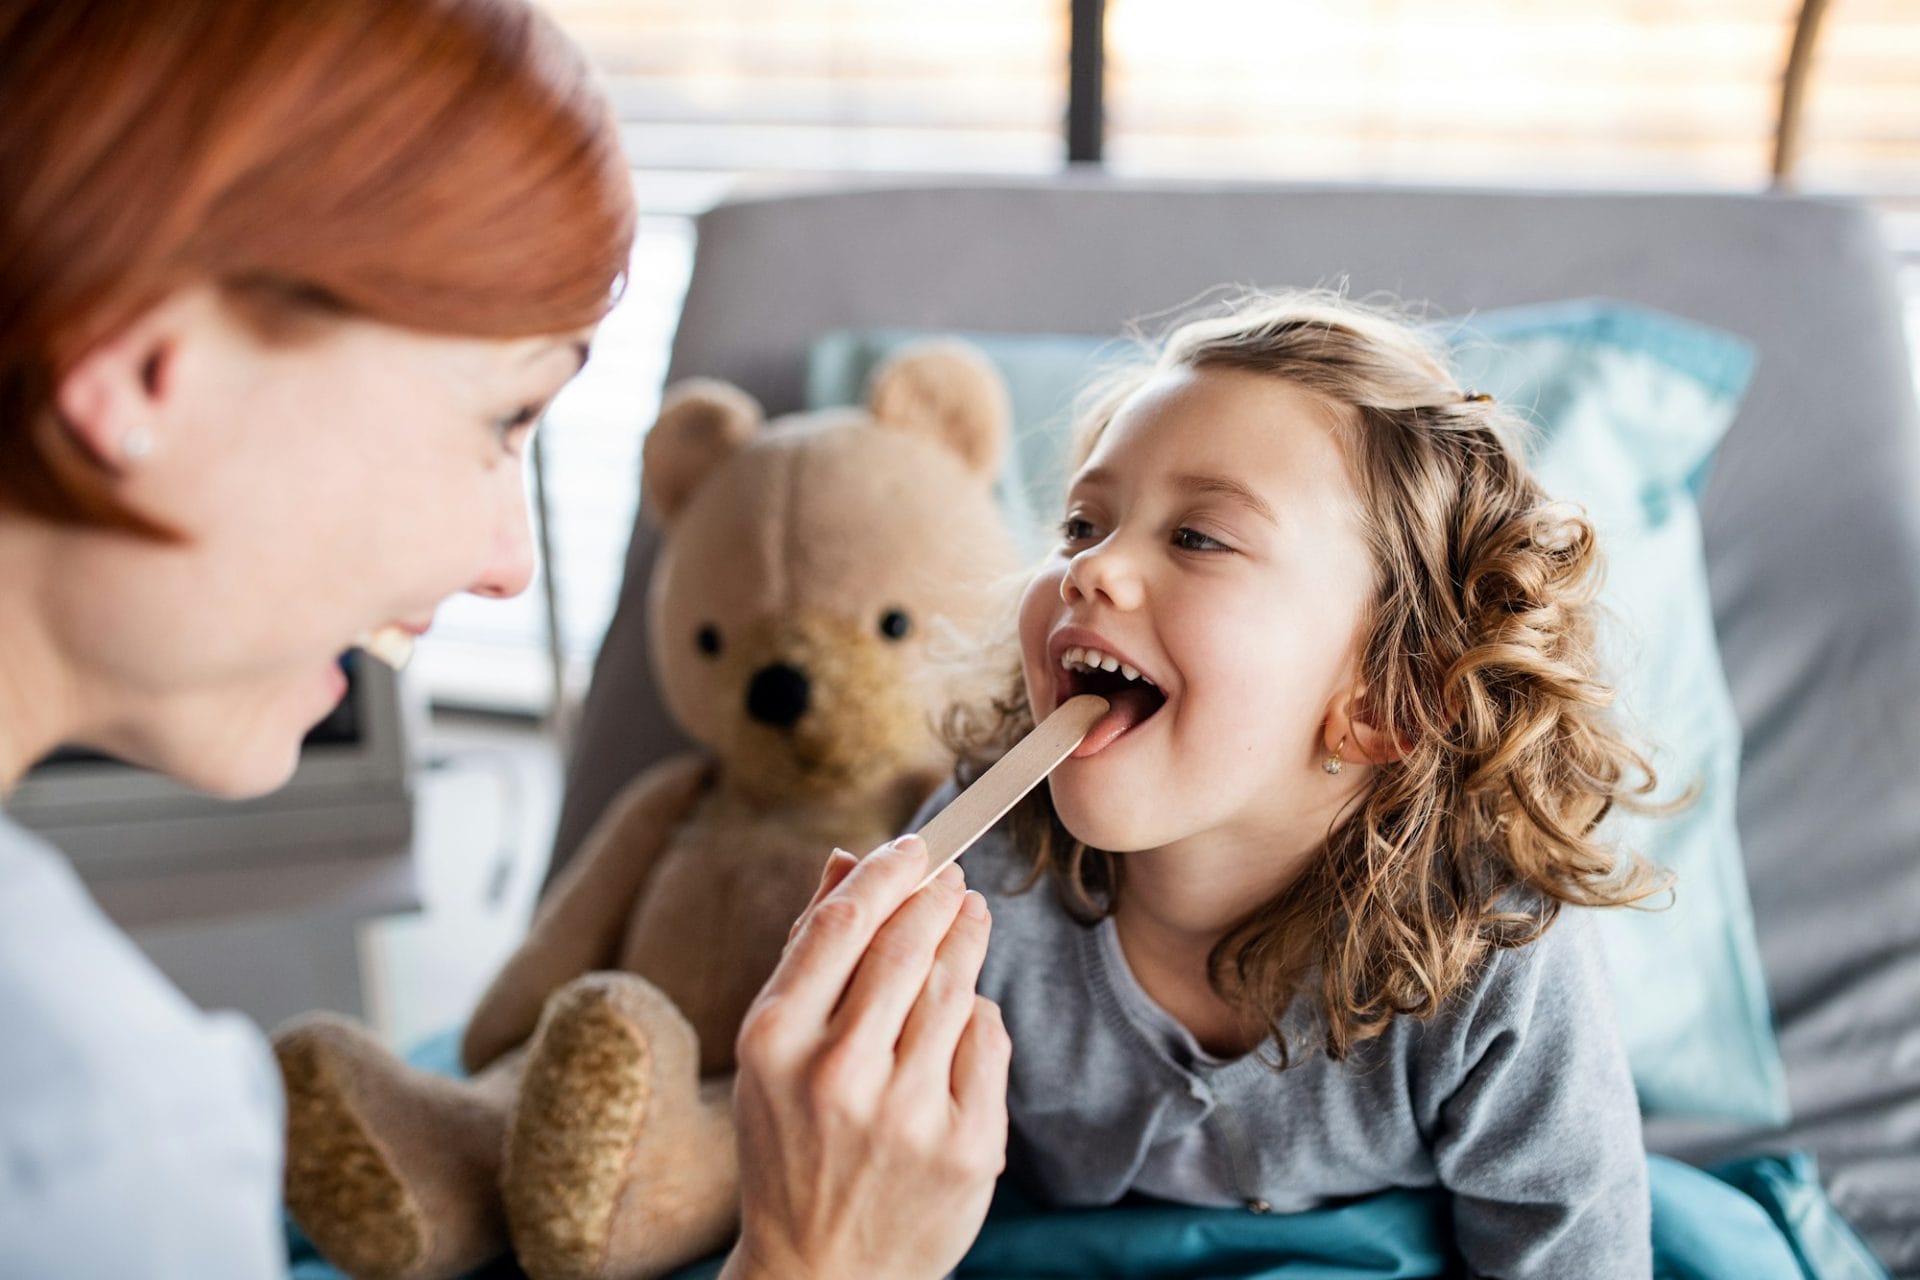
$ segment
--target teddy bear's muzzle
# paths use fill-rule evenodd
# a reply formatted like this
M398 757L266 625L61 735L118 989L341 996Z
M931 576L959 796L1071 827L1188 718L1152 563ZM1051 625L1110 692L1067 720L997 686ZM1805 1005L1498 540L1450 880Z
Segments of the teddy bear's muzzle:
M747 712L753 720L773 728L790 728L808 712L812 684L806 671L787 663L776 662L761 668L750 680L746 696Z
M763 795L791 797L860 789L946 758L934 732L936 708L922 684L920 656L903 645L903 636L873 622L873 613L864 607L856 611L801 610L733 628L723 661L717 706L722 718L712 743L739 777L752 779L751 790Z

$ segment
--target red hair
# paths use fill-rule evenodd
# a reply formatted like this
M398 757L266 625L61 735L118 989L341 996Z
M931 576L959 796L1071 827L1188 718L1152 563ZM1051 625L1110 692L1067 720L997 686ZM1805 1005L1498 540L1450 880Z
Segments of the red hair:
M635 223L630 181L614 122L582 56L549 21L518 0L0 0L0 324L0 505L61 522L161 532L110 494L106 477L57 422L54 395L60 380L81 356L179 288L207 282L249 303L243 312L271 331L273 318L332 311L428 332L506 338L580 329L605 315L627 262Z

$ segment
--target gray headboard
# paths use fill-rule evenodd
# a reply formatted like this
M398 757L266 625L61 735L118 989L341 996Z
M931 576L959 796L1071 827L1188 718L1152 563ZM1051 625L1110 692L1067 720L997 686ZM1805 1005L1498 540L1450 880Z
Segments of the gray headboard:
M1746 743L1739 806L1754 903L1797 1119L1790 1133L1715 1139L1654 1130L1651 1141L1692 1154L1752 1145L1807 1145L1819 1153L1835 1199L1896 1269L1920 1275L1920 717L1920 439L1891 259L1867 210L1843 202L1758 196L1519 193L1431 189L1141 185L1092 177L896 189L862 189L740 201L705 214L669 376L716 375L747 387L775 413L801 407L804 350L825 329L878 325L1103 334L1221 284L1345 284L1355 297L1381 290L1452 316L1496 306L1598 294L1630 300L1744 334L1760 351L1755 381L1713 468L1703 513L1717 628ZM654 535L642 522L629 553L626 583L594 675L555 849L560 863L622 782L679 745L650 684L642 609Z

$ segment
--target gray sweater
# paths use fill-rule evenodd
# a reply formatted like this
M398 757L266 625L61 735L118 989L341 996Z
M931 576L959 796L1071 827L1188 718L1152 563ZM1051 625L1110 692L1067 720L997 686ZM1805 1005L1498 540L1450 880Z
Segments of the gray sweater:
M1271 1068L1272 1046L1233 1061L1212 1058L1133 979L1111 921L1084 928L1064 913L1047 882L1016 895L1027 869L1002 825L982 839L963 859L969 883L989 899L995 927L979 990L1001 1005L1012 1041L1010 1170L1031 1190L1059 1205L1104 1206L1133 1191L1183 1203L1290 1213L1392 1188L1444 1187L1451 1195L1457 1247L1476 1276L1642 1278L1651 1274L1649 1191L1637 1106L1592 922L1572 910L1531 946L1496 953L1473 984L1426 1023L1404 1017L1341 1063L1320 1051L1303 1001L1285 1023L1296 1064L1280 1074ZM923 811L912 830L955 795L950 784Z

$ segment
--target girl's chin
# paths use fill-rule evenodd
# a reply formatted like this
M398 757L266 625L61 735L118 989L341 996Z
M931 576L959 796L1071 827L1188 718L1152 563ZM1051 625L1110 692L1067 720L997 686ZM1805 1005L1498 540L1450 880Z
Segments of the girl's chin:
M1146 846L1138 841L1133 831L1136 824L1128 819L1127 811L1132 798L1123 792L1116 795L1102 781L1086 776L1085 766L1092 762L1068 760L1049 777L1049 787L1054 810L1062 824L1074 838L1089 846L1114 852L1123 852Z

